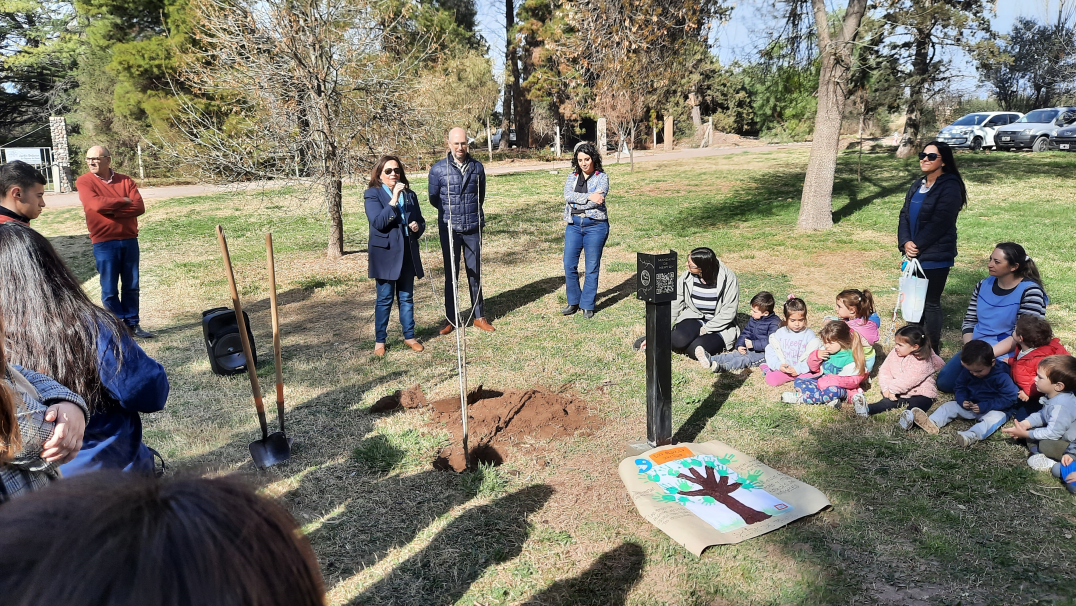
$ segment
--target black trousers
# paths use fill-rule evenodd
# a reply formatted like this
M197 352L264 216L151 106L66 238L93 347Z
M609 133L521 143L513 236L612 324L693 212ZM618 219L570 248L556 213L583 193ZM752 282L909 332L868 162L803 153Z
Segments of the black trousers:
M438 221L439 233L445 270L445 308L447 317L451 323L455 323L456 301L453 290L453 277L459 275L460 259L464 261L471 302L475 318L484 318L483 298L480 288L481 262L481 238L478 230L452 233L452 247L456 250L451 250L448 229L444 223Z
M896 408L918 408L928 413L935 400L925 396L912 396L904 398L904 397L893 400L886 398L882 398L879 402L868 405L868 415L874 415Z
M711 355L724 352L727 347L719 333L700 334L704 323L699 319L689 319L677 323L673 328L671 339L672 350L677 353L692 356L697 347L701 346Z
M951 268L923 269L928 282L923 314L921 320L917 324L923 327L931 341L932 348L936 354L940 352L940 347L943 318L941 303L941 297Z

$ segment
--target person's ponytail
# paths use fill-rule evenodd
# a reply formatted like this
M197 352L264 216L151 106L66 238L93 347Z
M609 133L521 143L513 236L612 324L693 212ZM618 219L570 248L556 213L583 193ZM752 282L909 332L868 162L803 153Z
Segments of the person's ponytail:
M1010 265L1017 265L1018 269L1014 272L1016 276L1022 279L1031 281L1037 284L1045 290L1040 273L1035 263L1026 252L1023 246L1013 242L1004 242L996 244L996 249L1001 250L1007 261Z
M8 461L21 449L21 438L16 413L16 400L18 396L5 380L0 379L0 463ZM4 344L5 339L2 318L0 318L0 372L6 377L7 365Z

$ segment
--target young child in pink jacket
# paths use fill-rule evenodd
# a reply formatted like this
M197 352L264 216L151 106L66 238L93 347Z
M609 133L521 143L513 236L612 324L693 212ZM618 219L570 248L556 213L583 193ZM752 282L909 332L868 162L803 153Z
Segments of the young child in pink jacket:
M918 408L928 413L938 393L933 375L944 366L944 362L932 349L929 337L920 325L906 325L896 332L893 349L884 360L877 377L883 398L875 404L856 406L856 413L865 417L897 408L906 408L899 421L902 428L909 429L914 422L912 408Z

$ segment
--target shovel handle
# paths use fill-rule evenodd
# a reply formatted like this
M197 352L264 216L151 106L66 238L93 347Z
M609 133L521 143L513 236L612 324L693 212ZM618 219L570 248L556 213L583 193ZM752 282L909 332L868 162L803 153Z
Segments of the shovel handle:
M246 362L246 367L263 435L267 435L267 427L265 418L264 405L247 331L247 327L238 293L228 247L222 227L217 224L216 231L224 262L226 277L229 283L231 296L242 346Z
M275 369L277 390L277 399L278 405L283 405L283 385L281 344L275 268L272 234L268 233L266 237L267 261L270 286L269 292L270 297Z

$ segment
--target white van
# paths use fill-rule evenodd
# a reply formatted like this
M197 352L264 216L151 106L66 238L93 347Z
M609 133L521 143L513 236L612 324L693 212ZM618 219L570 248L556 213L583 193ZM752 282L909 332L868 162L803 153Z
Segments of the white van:
M951 124L941 129L937 138L938 142L944 142L954 148L965 148L976 150L984 148L992 148L996 145L995 137L998 127L1005 126L1020 119L1024 115L1018 112L978 112L965 115Z

